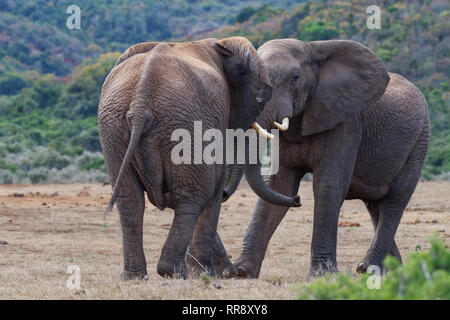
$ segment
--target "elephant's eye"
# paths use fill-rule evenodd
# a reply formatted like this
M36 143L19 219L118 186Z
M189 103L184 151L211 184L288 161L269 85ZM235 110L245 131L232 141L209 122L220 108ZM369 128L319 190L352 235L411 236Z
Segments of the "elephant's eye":
M263 89L259 88L257 88L256 93L256 100L258 103L262 103L264 100L264 94Z
M297 75L295 75L291 77L291 84L293 85L297 84L297 81L298 83L300 77Z

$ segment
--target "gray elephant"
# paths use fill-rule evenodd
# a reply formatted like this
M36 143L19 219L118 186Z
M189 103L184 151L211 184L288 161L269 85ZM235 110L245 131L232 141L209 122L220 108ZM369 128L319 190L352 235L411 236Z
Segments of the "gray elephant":
M429 117L427 103L422 93L412 84L402 76L387 72L383 62L370 50L357 42L341 40L302 42L293 38L268 41L257 50L266 66L273 89L272 98L257 120L264 128L280 128L280 168L277 174L269 178L268 187L288 195L296 194L302 177L308 172L313 172L314 212L310 274L315 275L337 271L336 252L337 233L339 212L344 199L363 199L370 214L375 230L375 236L367 253L357 267L357 272L365 272L369 265L382 266L382 261L388 253L402 260L394 239L395 234L405 208L418 182L428 146L429 134ZM241 256L234 262L241 277L258 277L267 246L271 237L288 210L286 206L274 205L259 198L244 239Z
M99 134L106 165L113 189L113 194L108 208L109 212L117 199L123 238L124 269L121 279L145 278L147 274L143 245L143 215L145 206L144 190L151 203L161 209L169 206L175 210L174 219L157 266L157 272L163 276L171 276L176 273L186 276L186 254L189 243L196 259L213 273L213 263L214 252L226 251L214 244L225 176L223 164L175 164L171 158L171 151L178 143L170 138L175 129L185 129L194 136L194 121L201 121L203 130L215 129L223 133L226 128L248 128L252 125L259 128L254 122L271 96L271 86L265 67L250 42L241 36L221 40L209 39L185 43L169 43L147 42L130 47L119 59L105 81L102 89L98 112ZM276 198L279 204L295 205L295 200L267 189L260 175L250 175L250 179L262 190L254 189L263 199L267 193ZM232 266L226 257L220 264Z

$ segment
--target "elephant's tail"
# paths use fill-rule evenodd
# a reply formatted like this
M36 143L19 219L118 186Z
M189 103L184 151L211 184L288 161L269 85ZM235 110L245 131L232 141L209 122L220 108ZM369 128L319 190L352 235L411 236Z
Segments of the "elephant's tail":
M114 204L117 198L118 192L126 169L132 159L137 148L139 144L143 132L148 130L153 122L153 118L148 111L141 108L131 108L127 113L126 118L131 131L131 135L128 147L122 162L115 184L112 196L108 205L106 212L107 213L112 211Z

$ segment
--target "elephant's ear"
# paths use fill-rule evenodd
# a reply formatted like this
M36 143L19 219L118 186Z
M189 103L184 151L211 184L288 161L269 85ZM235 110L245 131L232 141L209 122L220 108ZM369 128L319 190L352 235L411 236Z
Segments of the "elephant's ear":
M302 122L302 135L310 135L334 128L338 124L375 102L382 96L389 81L389 75L382 61L368 48L354 41L342 40L333 40L329 41L315 41L307 43L310 49L312 59L319 68L316 88L313 92L305 111Z
M249 40L244 37L237 36L215 41L215 47L216 51L221 55L227 57L234 57L249 69L249 71L263 83L270 85L270 82L267 71L263 62L258 55L255 49Z
M128 48L119 58L115 65L116 66L120 64L131 57L137 54L145 53L150 51L160 43L161 42L142 42L144 43L139 43ZM167 43L171 46L175 44L173 43Z
M272 89L266 68L264 63L260 58L250 41L243 37L233 37L220 40L213 40L213 46L215 50L222 62L222 68L228 84L230 99L230 104L229 127L234 129L237 128L247 129L254 123L267 102L271 99Z

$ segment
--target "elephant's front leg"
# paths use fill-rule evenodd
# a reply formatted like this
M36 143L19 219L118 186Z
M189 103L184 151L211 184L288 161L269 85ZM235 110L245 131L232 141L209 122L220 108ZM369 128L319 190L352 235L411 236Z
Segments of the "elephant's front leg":
M336 250L337 242L337 233L339 212L343 201L340 195L337 195L338 191L332 186L317 186L317 183L314 183L314 194L315 198L314 205L314 219L312 240L311 247L311 264L310 275L315 276L320 276L329 273L337 272Z
M320 276L332 272L337 272L336 250L337 242L338 219L341 206L347 194L351 179L354 166L357 148L350 150L344 156L336 157L322 157L320 164L314 171L313 187L314 197L314 216L313 231L311 247L311 264L310 275L315 276Z
M272 236L279 224L286 214L288 207L280 206L272 204L261 199L258 199L249 225L243 242L242 251L240 256L234 263L237 269L239 277L245 277L258 278L262 263L267 247ZM297 169L281 166L276 174L270 177L269 183L269 187L281 193L289 196L293 196L297 194L300 181L305 174L304 170Z

